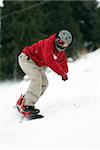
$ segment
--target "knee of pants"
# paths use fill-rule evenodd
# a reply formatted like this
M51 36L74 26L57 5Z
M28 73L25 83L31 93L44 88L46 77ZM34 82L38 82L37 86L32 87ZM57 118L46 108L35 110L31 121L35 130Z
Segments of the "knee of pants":
M49 83L47 79L47 83L46 81L45 85L42 86L42 91L41 95L43 95L43 94L47 88Z

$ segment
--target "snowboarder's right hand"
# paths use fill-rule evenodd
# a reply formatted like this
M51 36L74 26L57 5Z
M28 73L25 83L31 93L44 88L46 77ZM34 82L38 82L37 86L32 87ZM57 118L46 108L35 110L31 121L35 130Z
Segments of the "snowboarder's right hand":
M62 80L64 81L68 80L68 76L65 74L66 75L62 76Z

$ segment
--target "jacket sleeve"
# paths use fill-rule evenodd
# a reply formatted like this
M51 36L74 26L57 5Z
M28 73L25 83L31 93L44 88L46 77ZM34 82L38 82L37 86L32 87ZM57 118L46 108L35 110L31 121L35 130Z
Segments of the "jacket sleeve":
M54 59L53 52L52 48L53 46L49 39L48 38L46 42L45 40L44 46L44 50L43 57L45 63L55 72L59 75L64 76L66 73L59 62L58 62Z
M68 73L68 69L67 58L64 51L63 53L62 51L62 56L60 58L60 63L65 72Z

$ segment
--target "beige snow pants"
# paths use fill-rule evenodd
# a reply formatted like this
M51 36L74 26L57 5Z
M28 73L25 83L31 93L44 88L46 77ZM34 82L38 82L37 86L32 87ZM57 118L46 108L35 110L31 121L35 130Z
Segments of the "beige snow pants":
M30 84L25 94L25 101L24 105L33 106L44 92L46 89L48 85L48 81L43 67L39 67L32 59L28 59L28 56L23 53L21 53L18 58L19 64L24 73L28 76L30 80Z

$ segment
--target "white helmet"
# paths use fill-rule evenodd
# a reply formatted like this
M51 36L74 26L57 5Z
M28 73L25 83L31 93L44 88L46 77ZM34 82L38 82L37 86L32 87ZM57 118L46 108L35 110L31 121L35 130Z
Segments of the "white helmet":
M72 39L72 34L67 30L62 30L57 33L57 37L55 41L55 44L58 51L64 51L69 45L70 43L71 45Z

